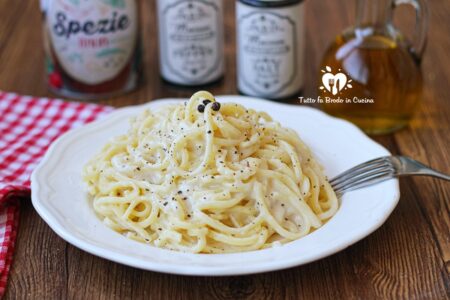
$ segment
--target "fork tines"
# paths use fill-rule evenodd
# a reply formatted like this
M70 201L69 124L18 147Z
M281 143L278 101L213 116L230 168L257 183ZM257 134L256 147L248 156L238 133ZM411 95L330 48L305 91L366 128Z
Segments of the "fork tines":
M346 171L330 181L330 183L336 193L340 194L347 191L367 186L371 184L376 181L380 181L383 177L390 178L394 175L396 171L395 168L388 157L382 157L364 163L356 166Z

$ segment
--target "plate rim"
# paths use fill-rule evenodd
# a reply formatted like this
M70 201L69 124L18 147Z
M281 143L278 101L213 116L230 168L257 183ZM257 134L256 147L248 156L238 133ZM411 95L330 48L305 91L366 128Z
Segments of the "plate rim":
M366 237L375 231L385 222L397 205L400 198L400 192L398 179L391 179L395 190L390 205L386 210L385 214L370 226L354 235L344 243L330 248L318 255L299 261L295 259L267 262L261 266L256 265L249 268L234 269L234 268L194 266L183 265L179 266L165 262L161 263L152 261L144 264L141 259L132 257L128 254L120 253L116 251L99 247L77 237L64 228L39 199L41 191L39 187L39 175L45 171L45 167L51 159L58 146L78 132L89 130L125 113L146 107L163 104L175 103L187 99L181 98L161 98L137 105L128 106L116 109L102 118L68 131L57 138L50 146L31 176L31 184L32 204L40 216L57 235L67 242L80 249L98 257L140 269L172 274L199 276L223 276L253 274L284 269L309 263L326 257L341 251ZM364 133L356 126L348 121L331 116L315 108L274 102L258 98L236 95L217 95L217 98L233 100L239 99L255 101L263 101L275 106L280 106L303 110L334 122L339 122L341 126L345 126L367 142L389 155L390 153L386 148L373 140ZM222 256L230 254L190 254L195 255Z

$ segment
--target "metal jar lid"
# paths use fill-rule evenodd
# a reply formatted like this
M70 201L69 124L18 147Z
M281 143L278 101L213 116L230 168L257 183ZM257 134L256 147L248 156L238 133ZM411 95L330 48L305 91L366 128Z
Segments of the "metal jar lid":
M297 4L301 2L303 2L303 0L239 0L239 2L240 2L247 5L257 7L263 7L270 8L283 7Z

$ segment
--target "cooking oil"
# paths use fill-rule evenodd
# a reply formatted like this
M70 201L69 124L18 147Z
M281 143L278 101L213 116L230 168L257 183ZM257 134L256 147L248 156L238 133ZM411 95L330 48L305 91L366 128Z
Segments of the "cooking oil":
M349 83L335 95L331 95L327 89L322 89L322 96L333 98L349 99L340 103L323 103L322 108L329 114L346 119L354 123L369 134L381 134L391 132L407 125L417 108L422 98L422 78L419 64L413 53L406 47L388 37L380 35L368 35L363 38L359 38L354 34L339 35L324 56L322 63L322 69L328 68L345 74Z

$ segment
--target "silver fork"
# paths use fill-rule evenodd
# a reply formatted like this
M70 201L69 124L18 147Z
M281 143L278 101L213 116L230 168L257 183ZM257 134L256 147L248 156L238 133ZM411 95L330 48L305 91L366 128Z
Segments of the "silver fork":
M432 169L413 159L402 156L388 156L374 159L356 166L342 173L331 180L330 183L337 195L338 194L342 194L349 191L361 188L381 182L390 179L394 177L416 175L422 175L435 177L450 181L450 176Z

